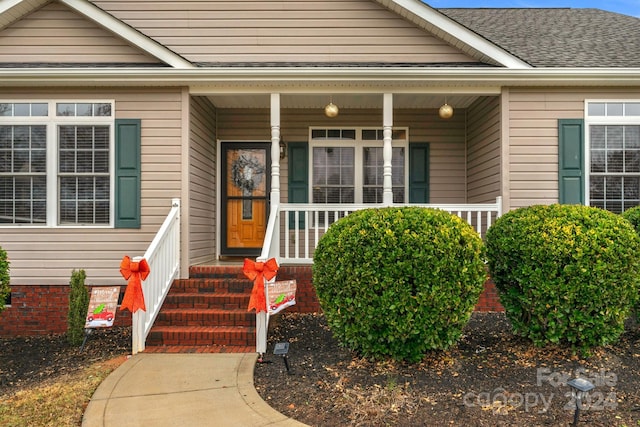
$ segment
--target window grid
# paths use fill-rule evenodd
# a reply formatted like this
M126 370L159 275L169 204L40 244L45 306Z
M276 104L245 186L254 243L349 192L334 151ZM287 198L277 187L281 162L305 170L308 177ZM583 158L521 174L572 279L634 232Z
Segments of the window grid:
M0 224L41 224L46 223L46 126L39 126L1 125L0 130Z
M7 226L15 225L62 226L111 225L112 209L111 167L113 128L113 102L76 102L36 101L32 102L0 101L0 224Z
M108 224L110 219L108 214L109 190L109 126L85 126L65 125L59 127L58 137L59 149L59 198L60 202L59 215L60 224Z
M316 129L312 128L310 132L311 143L315 143L312 152L312 199L314 203L382 203L383 191L383 150L382 146L384 133L383 128L330 129L320 128ZM392 132L392 190L394 203L404 203L406 197L405 192L406 184L406 162L405 153L408 136L408 128L394 128ZM346 147L353 150L353 160L350 164L349 175L350 179L348 192L327 192L319 184L323 178L328 176L331 172L331 168L340 165L338 157L330 160L325 157L329 151ZM322 152L315 149L328 150ZM324 139L330 142L323 143Z
M640 204L640 125L592 124L589 128L590 151L589 200L590 205L618 213ZM606 112L611 104L618 105L611 103L606 105ZM594 111L591 107L588 112L593 113ZM620 111L625 111L621 107Z

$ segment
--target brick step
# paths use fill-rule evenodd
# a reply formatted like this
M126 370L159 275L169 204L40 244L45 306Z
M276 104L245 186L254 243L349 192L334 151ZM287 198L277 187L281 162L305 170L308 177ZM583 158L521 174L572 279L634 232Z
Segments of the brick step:
M162 307L161 312L170 309L224 309L228 310L243 309L247 309L250 297L249 293L240 294L238 293L217 293L213 294L203 293L188 293L184 293L168 294Z
M175 280L170 289L170 294L185 293L250 293L253 287L253 283L246 278L242 279L202 278L197 279L193 278L188 279L179 279Z
M242 270L243 266L243 261L239 261L238 265L226 266L208 266L204 265L200 266L191 266L189 269L189 277L193 279L242 279L247 280L247 279Z
M255 326L255 312L250 312L245 308L226 310L213 308L209 309L192 309L176 308L172 309L164 308L159 313L154 325L159 326L234 326L252 327Z
M157 346L237 346L244 347L255 346L255 327L208 326L154 326L151 330L146 341L146 346L150 347Z

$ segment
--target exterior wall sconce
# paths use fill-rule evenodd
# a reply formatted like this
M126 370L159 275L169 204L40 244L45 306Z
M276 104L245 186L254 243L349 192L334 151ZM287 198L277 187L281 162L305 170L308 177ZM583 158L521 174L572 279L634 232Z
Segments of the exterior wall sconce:
M580 411L582 407L582 401L585 396L595 387L592 383L587 380L583 378L576 378L566 382L572 389L572 395L576 400L576 409L574 414L574 418L572 426L577 426L579 418Z
M339 107L334 104L333 104L331 100L330 103L325 106L324 109L324 113L326 117L331 118L338 116L339 112Z
M453 107L448 104L447 103L445 99L445 103L439 108L439 112L438 113L440 118L445 119L450 119L453 115L454 111Z
M279 147L279 154L280 160L282 160L286 158L287 152L287 148L286 144L282 138L280 138Z

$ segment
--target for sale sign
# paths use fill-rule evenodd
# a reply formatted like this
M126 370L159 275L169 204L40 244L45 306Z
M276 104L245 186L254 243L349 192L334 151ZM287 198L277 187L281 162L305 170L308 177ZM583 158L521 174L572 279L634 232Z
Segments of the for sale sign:
M120 287L94 287L92 290L86 319L85 328L92 328L109 327L113 326L120 291Z
M274 314L286 308L295 304L296 284L296 280L288 280L286 281L276 281L272 283L267 283L267 296L266 294L268 313L270 314Z

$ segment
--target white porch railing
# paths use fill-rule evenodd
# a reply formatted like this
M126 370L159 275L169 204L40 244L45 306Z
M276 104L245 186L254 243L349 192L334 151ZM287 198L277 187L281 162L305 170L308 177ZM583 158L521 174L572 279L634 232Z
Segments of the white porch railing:
M132 355L145 350L145 341L162 305L174 279L179 276L180 268L180 199L172 199L172 208L161 227L143 256L150 268L150 274L142 285L145 301L146 311L139 310L132 315Z
M273 229L268 228L268 233L273 232L272 240L265 239L263 254L272 257L277 256L280 263L297 264L309 264L313 262L313 254L319 240L333 222L357 210L375 207L382 207L382 205L360 204L280 204L275 213L272 208L269 224ZM465 220L482 236L491 225L501 214L502 197L498 197L495 203L479 204L412 204L403 206L416 206L440 209L456 215Z

